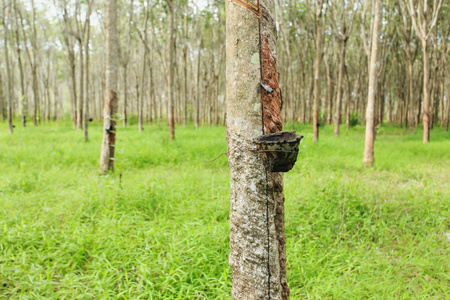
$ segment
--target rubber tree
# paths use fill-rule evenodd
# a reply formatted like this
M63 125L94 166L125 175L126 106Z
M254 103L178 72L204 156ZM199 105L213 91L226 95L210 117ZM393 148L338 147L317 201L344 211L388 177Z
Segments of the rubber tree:
M349 41L352 30L355 15L354 4L354 0L349 1L339 0L333 0L328 3L328 5L331 9L330 17L331 21L330 22L333 32L339 41L339 67L336 100L334 119L334 136L340 136L339 126L341 124L342 94L344 86L345 67L346 69L345 61L348 41ZM338 5L339 7L339 17L337 17L338 11Z
M147 43L148 43L148 37L147 33L148 29L148 16L149 12L148 12L150 5L149 1L147 1L143 9L144 15L143 33L139 33L143 44L143 51L141 68L140 85L140 90L138 102L138 128L139 132L143 132L143 108L145 88L146 65L147 61L147 56L149 51Z
M118 111L118 59L118 37L116 21L117 23L117 7L116 0L106 0L106 53L105 96L104 107L103 136L100 160L100 170L101 174L106 174L114 170L114 162L116 127L116 122L115 118Z
M131 30L133 22L133 0L131 0L129 7L129 18L127 22L127 32L125 41L121 52L120 50L121 59L121 63L123 67L123 75L124 73L123 80L124 82L123 87L124 91L123 96L123 127L126 127L127 123L127 116L128 94L129 94L128 87L128 69L130 62L130 57L131 47L130 47L132 39L132 32Z
M89 62L89 53L90 31L91 26L90 21L90 17L92 10L93 0L91 1L87 1L87 6L88 4L85 22L83 31L85 34L84 40L85 44L84 47L85 55L85 66L86 64L85 73L85 98L83 102L83 108L82 110L84 114L83 119L83 132L84 140L88 142L89 136L88 132L89 110L89 99L91 98L90 89L90 85Z
M41 121L40 104L39 88L38 75L38 66L41 58L39 56L39 48L37 44L36 16L36 8L33 0L31 0L32 16L32 20L26 20L22 14L20 9L16 11L19 13L19 14L22 33L25 51L29 64L31 68L32 80L32 86L34 101L33 117L33 121L35 126ZM30 42L32 51L30 51L27 35L25 31L24 18L27 24L31 24L31 33Z
M4 1L3 3L3 23L4 31L3 29L4 37L4 53L6 65L7 81L8 92L7 107L7 114L9 131L12 135L13 131L12 117L13 111L12 113L13 99L13 87L10 62L8 40L8 22L11 23L11 0L8 0L8 2Z
M246 1L233 0L226 2L226 88L227 115L226 119L228 150L228 160L230 172L230 247L229 262L232 272L232 299L289 299L289 291L286 276L286 269L283 178L281 174L266 171L263 160L256 151L253 139L260 135L277 132L282 129L281 114L282 100L278 80L276 45L277 39L274 2L270 0L260 0L256 5Z
M411 46L414 39L411 22L408 18L407 10L404 2L400 1L399 3L402 20L401 26L404 46L405 46L405 53L407 58L408 68L408 91L409 119L408 117L409 126L409 130L410 134L414 134L414 83L413 85L414 77L414 70L413 66L417 51L417 46Z
M369 74L368 101L367 103L366 118L365 145L363 163L365 166L372 167L374 159L374 126L375 120L374 116L375 104L375 95L377 84L376 78L377 72L378 38L378 31L380 20L380 0L375 0L375 12L372 30L372 37L370 57Z
M175 117L174 113L175 109L175 93L174 95L175 85L174 75L175 71L175 53L176 49L175 34L175 26L174 22L175 6L176 4L174 0L167 0L168 8L168 63L168 69L169 73L168 80L168 111L169 135L170 140L175 140Z
M423 123L423 142L428 144L429 140L430 119L429 112L430 102L429 79L429 59L427 50L428 46L428 40L433 28L436 24L438 17L440 8L442 4L442 0L439 1L435 0L433 4L433 9L430 13L428 0L419 0L417 8L414 5L412 0L402 0L407 1L407 5L411 18L414 29L418 36L421 42L423 55L423 97L424 95L423 104L423 115L422 119Z
M313 141L318 140L319 136L319 116L320 94L320 84L319 80L320 70L320 63L322 56L322 20L323 0L316 0L315 5L315 39L316 49L314 64L314 93L313 131Z
M19 68L21 93L20 100L22 103L22 109L21 114L22 122L22 126L26 128L26 118L28 106L25 88L24 69L22 61L22 46L20 40L20 32L18 8L17 4L17 0L14 0L15 22L15 30L16 48L18 64Z
M62 0L61 2L58 2L60 6L60 13L62 16L62 22L60 19L60 25L62 34L62 38L67 52L67 63L69 67L70 83L70 90L69 94L71 105L71 114L74 127L77 125L77 100L76 77L76 69L75 48L75 44L72 39L73 37L72 32L74 32L72 26L72 22L68 12L66 0Z

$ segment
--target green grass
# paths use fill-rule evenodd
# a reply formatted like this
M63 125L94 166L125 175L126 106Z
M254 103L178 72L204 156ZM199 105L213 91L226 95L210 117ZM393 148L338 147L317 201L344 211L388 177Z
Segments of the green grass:
M228 266L229 178L226 156L207 164L201 157L211 159L226 151L225 128L204 127L196 131L193 126L177 127L177 140L170 143L166 124L147 126L142 134L138 133L136 127L119 128L115 175L98 177L98 163L100 151L101 128L98 123L91 126L89 143L84 143L81 132L74 130L68 121L26 129L16 128L14 135L8 135L6 124L0 123L0 298L45 299L230 299L231 273ZM305 135L297 164L285 177L288 278L292 299L450 299L450 248L445 233L450 231L450 135L439 128L431 130L431 144L422 145L420 129L413 137L396 127L381 127L375 146L375 169L362 169L364 127L356 127L347 132L344 127L340 138L333 137L331 127L321 128L320 143L312 143L311 127L287 125L286 130L294 129Z

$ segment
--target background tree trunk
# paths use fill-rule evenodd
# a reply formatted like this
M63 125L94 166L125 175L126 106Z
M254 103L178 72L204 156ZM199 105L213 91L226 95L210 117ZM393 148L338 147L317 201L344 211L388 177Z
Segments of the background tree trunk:
M371 52L369 70L369 87L368 98L366 116L366 122L365 145L363 163L365 166L372 167L374 159L374 126L375 120L374 116L375 104L375 91L377 84L376 82L377 68L378 38L378 30L380 18L380 0L375 0L375 13L372 31L372 35Z
M22 126L26 128L26 126L27 107L28 109L27 100L25 89L24 78L24 73L22 61L21 47L20 42L19 24L18 19L19 21L19 16L17 4L16 1L18 0L14 0L15 20L15 24L16 46L18 65L19 65L20 79L21 95L20 100L22 103L22 112L21 110L22 118Z
M173 0L167 0L169 14L168 19L169 19L168 28L168 36L169 34L168 43L168 50L169 54L168 61L169 72L168 81L168 114L169 132L169 136L170 140L175 140L175 127L174 104L175 98L174 100L175 79L174 81L175 55L176 48L175 41L175 31L174 16L175 4Z
M315 7L315 13L316 45L316 49L314 65L314 104L313 127L313 141L318 140L319 136L319 114L320 92L320 85L319 81L320 67L320 63L322 55L322 9L322 0L316 0Z
M117 12L116 0L106 0L106 54L106 73L105 96L103 131L102 149L100 159L100 171L103 175L114 170L114 161L116 126L116 120L115 120L118 109L118 92L117 88L118 76L118 38L116 22Z
M11 73L10 61L8 45L8 23L10 23L11 17L11 0L8 0L8 2L3 4L3 22L4 32L3 30L4 36L4 51L6 67L7 77L8 96L7 105L7 114L9 131L12 135L13 131L13 127L12 120L13 114L12 110L13 102L13 85L12 81L13 79Z
M3 85L2 76L1 71L0 74L0 116L2 121L4 121L6 119L4 103Z
M85 87L86 91L85 94L85 98L83 102L83 110L84 114L83 119L84 124L83 125L84 140L88 142L89 136L88 132L89 112L89 99L91 99L90 90L89 61L89 52L90 30L90 18L92 1L88 1L88 11L86 15L85 26L85 30L83 30L83 35L86 30L85 44L84 48L85 52L86 67L85 76Z
M409 0L408 5L407 6L409 10L413 26L417 34L421 41L422 46L423 58L423 117L423 143L429 143L430 115L430 103L429 80L429 61L427 49L429 35L431 31L436 24L442 2L442 0L434 0L433 10L429 12L428 0L423 0L423 4L419 3L417 10L414 7L413 1ZM421 20L421 24L417 22ZM408 0L402 0L407 2Z
M346 42L342 40L340 43L340 56L339 69L338 82L337 89L336 102L334 120L334 134L335 136L339 136L339 126L341 122L341 111L342 101L343 81L345 64L345 60Z

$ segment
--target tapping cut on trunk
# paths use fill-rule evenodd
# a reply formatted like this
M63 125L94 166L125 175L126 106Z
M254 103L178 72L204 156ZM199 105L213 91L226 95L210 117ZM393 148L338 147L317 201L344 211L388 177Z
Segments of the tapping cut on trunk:
M261 86L263 87L261 90L261 112L264 125L264 134L275 133L282 130L282 126L281 111L283 102L282 101L282 94L278 82L279 75L277 69L276 60L273 56L269 48L269 43L267 38L262 38L261 61Z

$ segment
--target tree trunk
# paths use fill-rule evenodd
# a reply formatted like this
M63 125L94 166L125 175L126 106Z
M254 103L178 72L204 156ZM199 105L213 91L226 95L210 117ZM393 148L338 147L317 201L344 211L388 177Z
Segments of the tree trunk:
M3 86L2 75L0 71L0 116L2 121L4 121L6 119L4 103Z
M414 74L412 57L411 57L409 44L407 44L406 49L407 58L408 62L408 73L409 95L409 118L409 130L410 134L414 134L414 86L413 84Z
M334 119L334 134L335 136L339 136L339 126L341 122L341 112L342 100L343 80L345 63L346 41L347 40L341 40L340 47L340 58L339 67L338 84L336 100L335 112Z
M124 67L124 95L123 114L123 127L126 127L127 123L127 109L128 91L128 64L125 64Z
M142 58L142 65L140 81L140 97L138 97L138 128L139 132L143 132L143 106L145 90L145 78L146 74L147 54L148 53L147 46L147 39L148 17L148 8L149 4L147 1L147 4L144 9L144 29L142 43L143 41L143 50L144 52Z
M439 84L440 88L440 95L439 99L440 105L439 103L440 111L440 127L443 128L444 126L444 92L445 94L444 84L445 76L443 71L441 76Z
M8 27L7 22L9 22L11 18L11 0L8 0L8 2L4 4L3 22L4 32L3 30L4 36L4 52L6 65L7 79L8 94L7 109L7 114L9 131L12 135L13 132L12 116L13 94L13 82L12 84L13 79L11 73L10 61L8 48ZM8 11L8 14L5 12Z
M184 47L183 52L183 69L184 73L183 84L183 111L184 116L183 119L183 123L185 127L187 125L188 115L188 111L187 113L188 107L188 99L187 80L187 70L188 72L187 60L188 48L187 43Z
M32 69L32 84L34 99L34 104L33 121L35 126L39 125L38 124L38 120L40 124L40 104L38 83L36 66L34 62Z
M445 131L447 132L449 131L450 115L450 82L449 85L447 89L447 105L446 109L445 126Z
M418 127L420 122L421 110L422 105L423 85L423 73L422 71L419 77L419 84L420 86L418 90L419 90L417 102L417 112L415 117L415 121L416 127Z
M85 52L86 67L85 76L85 88L86 90L83 108L84 115L83 117L84 125L83 123L84 140L88 142L89 136L88 132L89 112L89 99L91 98L89 86L90 82L89 71L89 51L90 29L90 15L91 3L89 3L89 11L87 15L85 26L87 31L86 30L85 48L84 46Z
M143 111L144 93L145 81L144 83L145 78L146 70L145 71L147 52L147 48L144 44L144 53L142 59L142 68L140 80L140 89L138 101L138 128L139 132L143 132Z
M155 93L155 89L151 88L153 89L150 89L150 97L151 107L153 111L153 116L152 118L156 119L157 117L156 97ZM153 56L151 52L150 55L149 72L149 76L150 86L152 87L154 86L153 71ZM152 116L152 113L149 114ZM153 121L153 119L150 120Z
M327 56L326 55L325 63L326 67L327 79L327 125L330 125L332 120L333 96L334 94L334 83L332 75L332 71L331 71Z
M169 17L168 15L169 20L168 25L169 26L168 31L169 36L168 41L168 47L169 55L168 60L169 64L168 91L168 112L169 132L169 136L170 140L175 140L175 127L174 104L174 95L175 83L174 79L175 57L175 53L176 49L175 40L174 14L175 4L173 0L167 0L168 5Z
M106 73L105 96L103 131L102 147L100 161L100 171L103 175L114 170L114 159L116 124L115 118L118 110L118 93L117 89L118 73L118 38L116 22L117 9L116 4L116 0L106 0Z
M283 180L281 174L267 172L261 157L255 150L253 139L260 135L280 131L282 127L281 120L281 92L278 85L278 73L276 67L276 30L274 18L274 2L267 0L260 0L259 10L263 9L259 25L258 17L240 5L226 1L226 33L227 39L226 50L227 114L226 118L231 190L230 227L230 252L229 261L232 272L232 299L289 299L286 275Z
M72 105L73 125L76 126L77 122L77 103L76 82L76 67L75 58L73 54L74 53L69 53L69 59L71 71L70 73L71 81L71 93Z
M19 20L17 9L16 0L14 0L14 6L16 14L15 15L15 21L16 29L15 27L16 45L17 56L18 62L20 75L21 95L20 100L22 103L22 112L21 110L22 118L22 126L26 128L26 122L27 108L28 108L26 95L24 81L24 74L22 60L20 41L19 24L18 20Z
M201 36L200 39L198 49L197 66L196 87L196 94L195 113L195 125L197 130L199 127L199 121L200 115L199 117L200 107L200 76L201 56L201 49L203 44L202 43Z
M37 75L37 46L36 41L37 37L36 28L36 11L34 3L34 0L31 0L31 5L33 13L32 14L32 31L33 35L31 41L32 46L33 50L33 59L32 64L30 58L30 63L32 66L32 84L34 96L34 112L33 117L34 125L37 125L38 120L41 121L40 110L40 106L39 87Z
M347 67L345 67L345 73L347 86L347 90L345 102L346 102L345 106L346 118L346 130L349 130L350 126L350 122L351 96L351 90L349 76Z
M79 98L77 110L77 129L80 130L83 128L83 113L84 91L84 51L83 40L80 36L79 43L79 49L80 69L79 90Z
M53 121L56 121L58 117L58 107L59 93L59 87L55 77L54 82L54 87L53 91L54 95L54 100L53 107L54 105L53 118L52 116Z
M320 62L322 53L321 48L321 42L322 40L321 35L322 31L321 28L321 24L322 8L321 1L316 1L315 28L316 26L316 43L314 67L314 101L313 124L313 141L318 140L319 136L319 114L320 92L319 76L320 72Z
M301 98L302 98L301 105L302 105L302 109L301 120L302 124L305 124L306 122L306 104L307 96L306 98L307 93L306 86L306 73L305 70L302 74L302 90L303 94Z
M357 76L355 85L354 108L354 112L359 116L360 116L359 112L361 99L360 95L361 85L361 70L363 66L361 64L361 59L362 47L360 47L358 51L357 60L358 60L357 67Z
M422 119L423 123L423 142L428 144L429 140L429 106L430 102L429 83L429 62L427 50L427 40L422 40L423 60L423 68L424 72L423 77L423 94L424 98L423 103L423 115Z
M374 115L375 105L375 95L377 83L376 84L377 65L376 67L377 62L378 42L378 31L380 16L380 0L375 0L375 13L373 26L372 31L372 37L369 72L369 84L368 101L366 115L366 121L365 144L363 163L365 166L372 167L374 159L374 126L375 120Z

